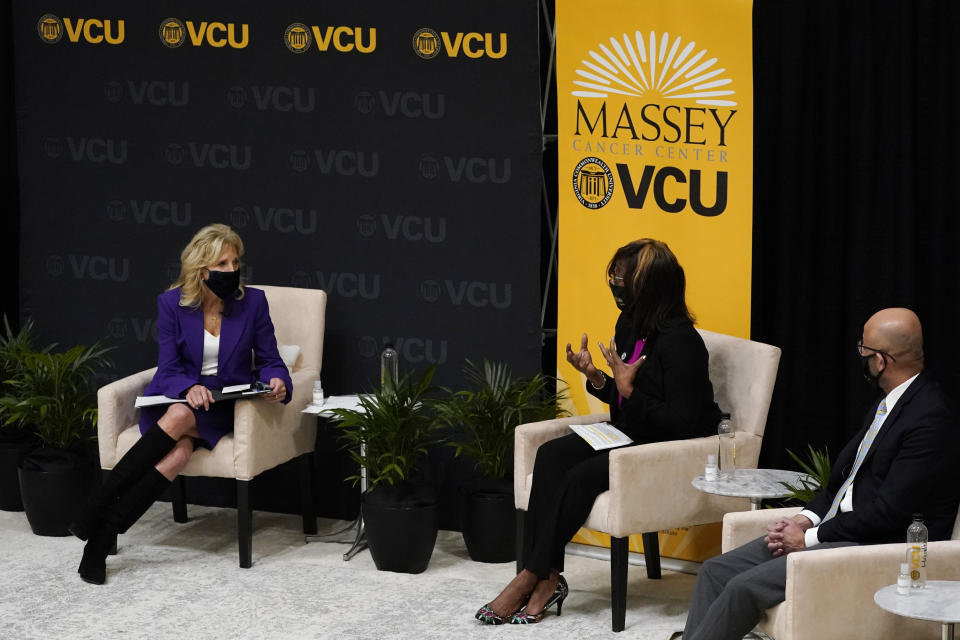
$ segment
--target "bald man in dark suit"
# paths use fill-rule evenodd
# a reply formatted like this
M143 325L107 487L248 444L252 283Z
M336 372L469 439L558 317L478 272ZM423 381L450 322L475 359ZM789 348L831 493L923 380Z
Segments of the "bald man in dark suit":
M815 549L864 544L903 542L913 513L923 513L931 540L950 539L960 497L951 473L960 460L960 431L951 404L938 385L923 369L922 327L916 315L906 308L883 309L866 321L858 348L865 378L884 393L869 410L860 432L845 446L833 465L830 481L798 515L769 524L767 535L705 562L699 573L683 636L684 640L739 640L756 625L765 610L785 600L786 555Z

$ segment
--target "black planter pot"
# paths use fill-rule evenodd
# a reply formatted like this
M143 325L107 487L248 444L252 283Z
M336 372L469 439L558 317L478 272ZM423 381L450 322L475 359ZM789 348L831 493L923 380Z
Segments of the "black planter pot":
M0 510L9 511L23 511L23 505L20 492L19 480L17 470L22 459L35 445L30 442L0 442Z
M381 501L372 502L364 495L362 511L369 550L378 570L415 574L423 572L428 566L435 545L438 529L438 510L436 501L426 504L391 504Z
M470 557L473 561L492 563L512 562L516 559L516 533L515 520L516 516L512 486L508 492L505 487L468 485L463 488L461 499L461 524L463 537Z
M67 526L85 503L87 494L96 475L95 470L81 459L70 460L71 456L63 451L63 461L59 463L38 463L36 459L51 450L39 449L23 459L18 470L21 496L28 521L34 534L45 536L70 536Z

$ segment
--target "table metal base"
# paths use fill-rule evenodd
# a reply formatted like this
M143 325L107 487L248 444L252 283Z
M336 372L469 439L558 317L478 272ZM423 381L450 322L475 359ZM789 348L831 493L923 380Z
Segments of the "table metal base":
M360 552L367 548L367 544L362 516L359 516L343 528L334 532L326 534L308 535L304 536L305 543L317 541L327 543L338 543L342 544L351 543L351 547L343 555L343 560L348 561Z

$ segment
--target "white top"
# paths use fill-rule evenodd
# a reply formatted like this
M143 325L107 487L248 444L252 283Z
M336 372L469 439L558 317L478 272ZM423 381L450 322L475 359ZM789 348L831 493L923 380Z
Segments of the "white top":
M916 374L890 391L885 398L886 412L880 419L880 425L877 431L878 435L886 419L891 413L896 403L906 390L919 374ZM800 513L810 519L814 526L805 532L805 546L809 548L818 545L820 541L817 533L821 518L811 511L804 509ZM839 505L839 512L848 512L853 510L852 498L854 482L851 482ZM862 441L860 447L864 446Z
M218 366L218 356L220 340L220 336L215 336L204 329L203 353L202 358L201 375L208 375L212 376L217 374Z

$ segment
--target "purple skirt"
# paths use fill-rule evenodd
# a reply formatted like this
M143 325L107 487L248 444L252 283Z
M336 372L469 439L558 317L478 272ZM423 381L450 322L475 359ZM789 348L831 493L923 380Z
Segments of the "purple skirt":
M210 405L209 410L191 408L185 404L193 412L200 438L195 445L210 449L214 448L221 437L233 431L234 413L235 400L221 400ZM144 407L140 409L139 428L142 435L164 415L169 405ZM223 385L216 376L200 376L199 383L210 389L220 389Z

